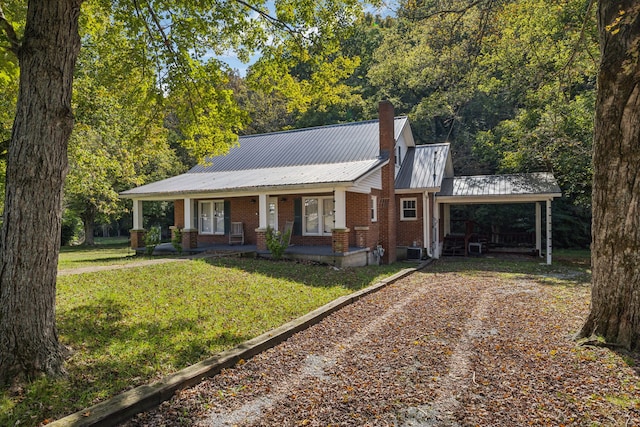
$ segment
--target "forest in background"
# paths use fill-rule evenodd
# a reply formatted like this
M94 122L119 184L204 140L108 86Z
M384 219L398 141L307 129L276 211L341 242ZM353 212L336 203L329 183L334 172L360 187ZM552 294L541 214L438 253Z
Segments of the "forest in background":
M191 58L188 78L162 86L162 74L173 70L156 66L150 45L164 41L133 38L129 28L119 24L118 10L95 0L83 4L82 46L74 83L75 128L69 145L70 169L65 190L65 223L70 236L84 234L89 244L96 224L123 230L130 228L126 202L118 199L118 191L183 172L207 154L224 152L238 134L251 134L376 118L378 101L388 98L395 106L396 114L409 116L417 143L451 142L456 175L553 171L565 196L554 203L554 247L588 247L590 242L593 117L599 49L595 15L588 1L517 0L513 1L425 1L401 0L394 16L384 17L362 14L331 29L321 28L303 38L261 46L262 56L243 77L208 52L202 51L197 65ZM18 64L8 55L0 58L0 113L0 141L9 141L17 91ZM148 221L161 221L171 204L148 205ZM496 214L487 208L461 213L481 222ZM531 214L522 210L518 228L531 227ZM180 37L179 26L172 25L172 37ZM19 15L21 2L13 2L13 12ZM184 67L185 61L174 60L175 67ZM246 59L249 52L238 52Z

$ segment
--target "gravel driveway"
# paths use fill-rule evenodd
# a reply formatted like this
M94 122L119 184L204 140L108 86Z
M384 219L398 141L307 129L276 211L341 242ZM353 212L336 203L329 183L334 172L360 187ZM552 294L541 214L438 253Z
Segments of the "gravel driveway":
M401 280L341 310L282 344L179 394L153 411L139 415L128 422L127 426L441 426L601 425L622 426L640 425L640 378L630 365L631 360L603 348L577 347L571 338L588 311L589 286L572 282L547 284L537 277L509 276L496 273L464 273L421 271Z

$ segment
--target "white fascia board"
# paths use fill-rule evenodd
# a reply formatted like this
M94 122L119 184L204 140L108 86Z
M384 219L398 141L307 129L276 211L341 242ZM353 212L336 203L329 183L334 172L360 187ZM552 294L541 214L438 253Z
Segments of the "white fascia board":
M402 189L395 189L395 194L407 194L412 193L410 194L421 193L436 193L440 191L440 187L428 187L426 188Z
M547 194L529 195L514 195L492 196L436 196L439 203L456 204L498 204L521 203L527 203L542 202L563 196L561 193L545 193Z
M404 137L405 145L408 147L415 147L415 142L409 121L408 116L405 121L404 125L400 132L398 138L397 137L396 142L400 139L400 135Z
M120 195L121 198L126 199L149 201L167 201L188 198L194 199L213 198L227 198L253 196L260 194L279 195L302 194L333 192L335 188L343 188L347 189L354 183L350 182L328 183L306 184L303 186L255 187L231 191L193 192L180 192L157 194L159 193L150 194Z

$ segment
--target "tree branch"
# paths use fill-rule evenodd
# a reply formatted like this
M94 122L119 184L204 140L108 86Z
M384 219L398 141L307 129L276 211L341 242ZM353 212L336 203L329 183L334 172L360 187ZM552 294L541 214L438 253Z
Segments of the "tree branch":
M578 39L576 41L570 57L567 62L563 68L563 70L567 69L571 65L575 58L578 51L579 45L583 42L584 38L585 31L590 17L593 4L594 4L594 0L590 0L586 11Z
M283 28L287 31L292 34L301 34L301 31L294 28L285 22L282 21L276 17L274 17L267 13L261 10L256 7L251 5L243 0L233 0L238 3L257 13L261 16L267 21L276 26Z
M12 52L18 57L21 47L21 42L17 35L13 26L7 19L5 15L1 5L0 6L0 29L4 31L10 44L8 50Z

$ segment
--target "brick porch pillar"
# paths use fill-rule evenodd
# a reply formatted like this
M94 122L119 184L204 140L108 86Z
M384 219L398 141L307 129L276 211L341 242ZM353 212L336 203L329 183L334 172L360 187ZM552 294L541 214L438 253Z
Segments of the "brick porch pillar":
M259 229L255 229L256 235L256 247L257 251L265 251L267 250L266 237L266 231L268 231L264 228L257 228Z
M130 247L135 250L136 249L141 248L145 246L144 241L144 239L146 231L143 229L133 229L131 230L130 231Z
M334 253L343 253L348 252L349 244L349 234L350 230L347 228L342 229L332 229L332 249Z
M356 246L360 248L368 247L367 246L369 231L369 227L367 226L355 226L354 228L355 232Z
M198 244L197 243L198 229L182 229L182 246L184 251L197 248Z

